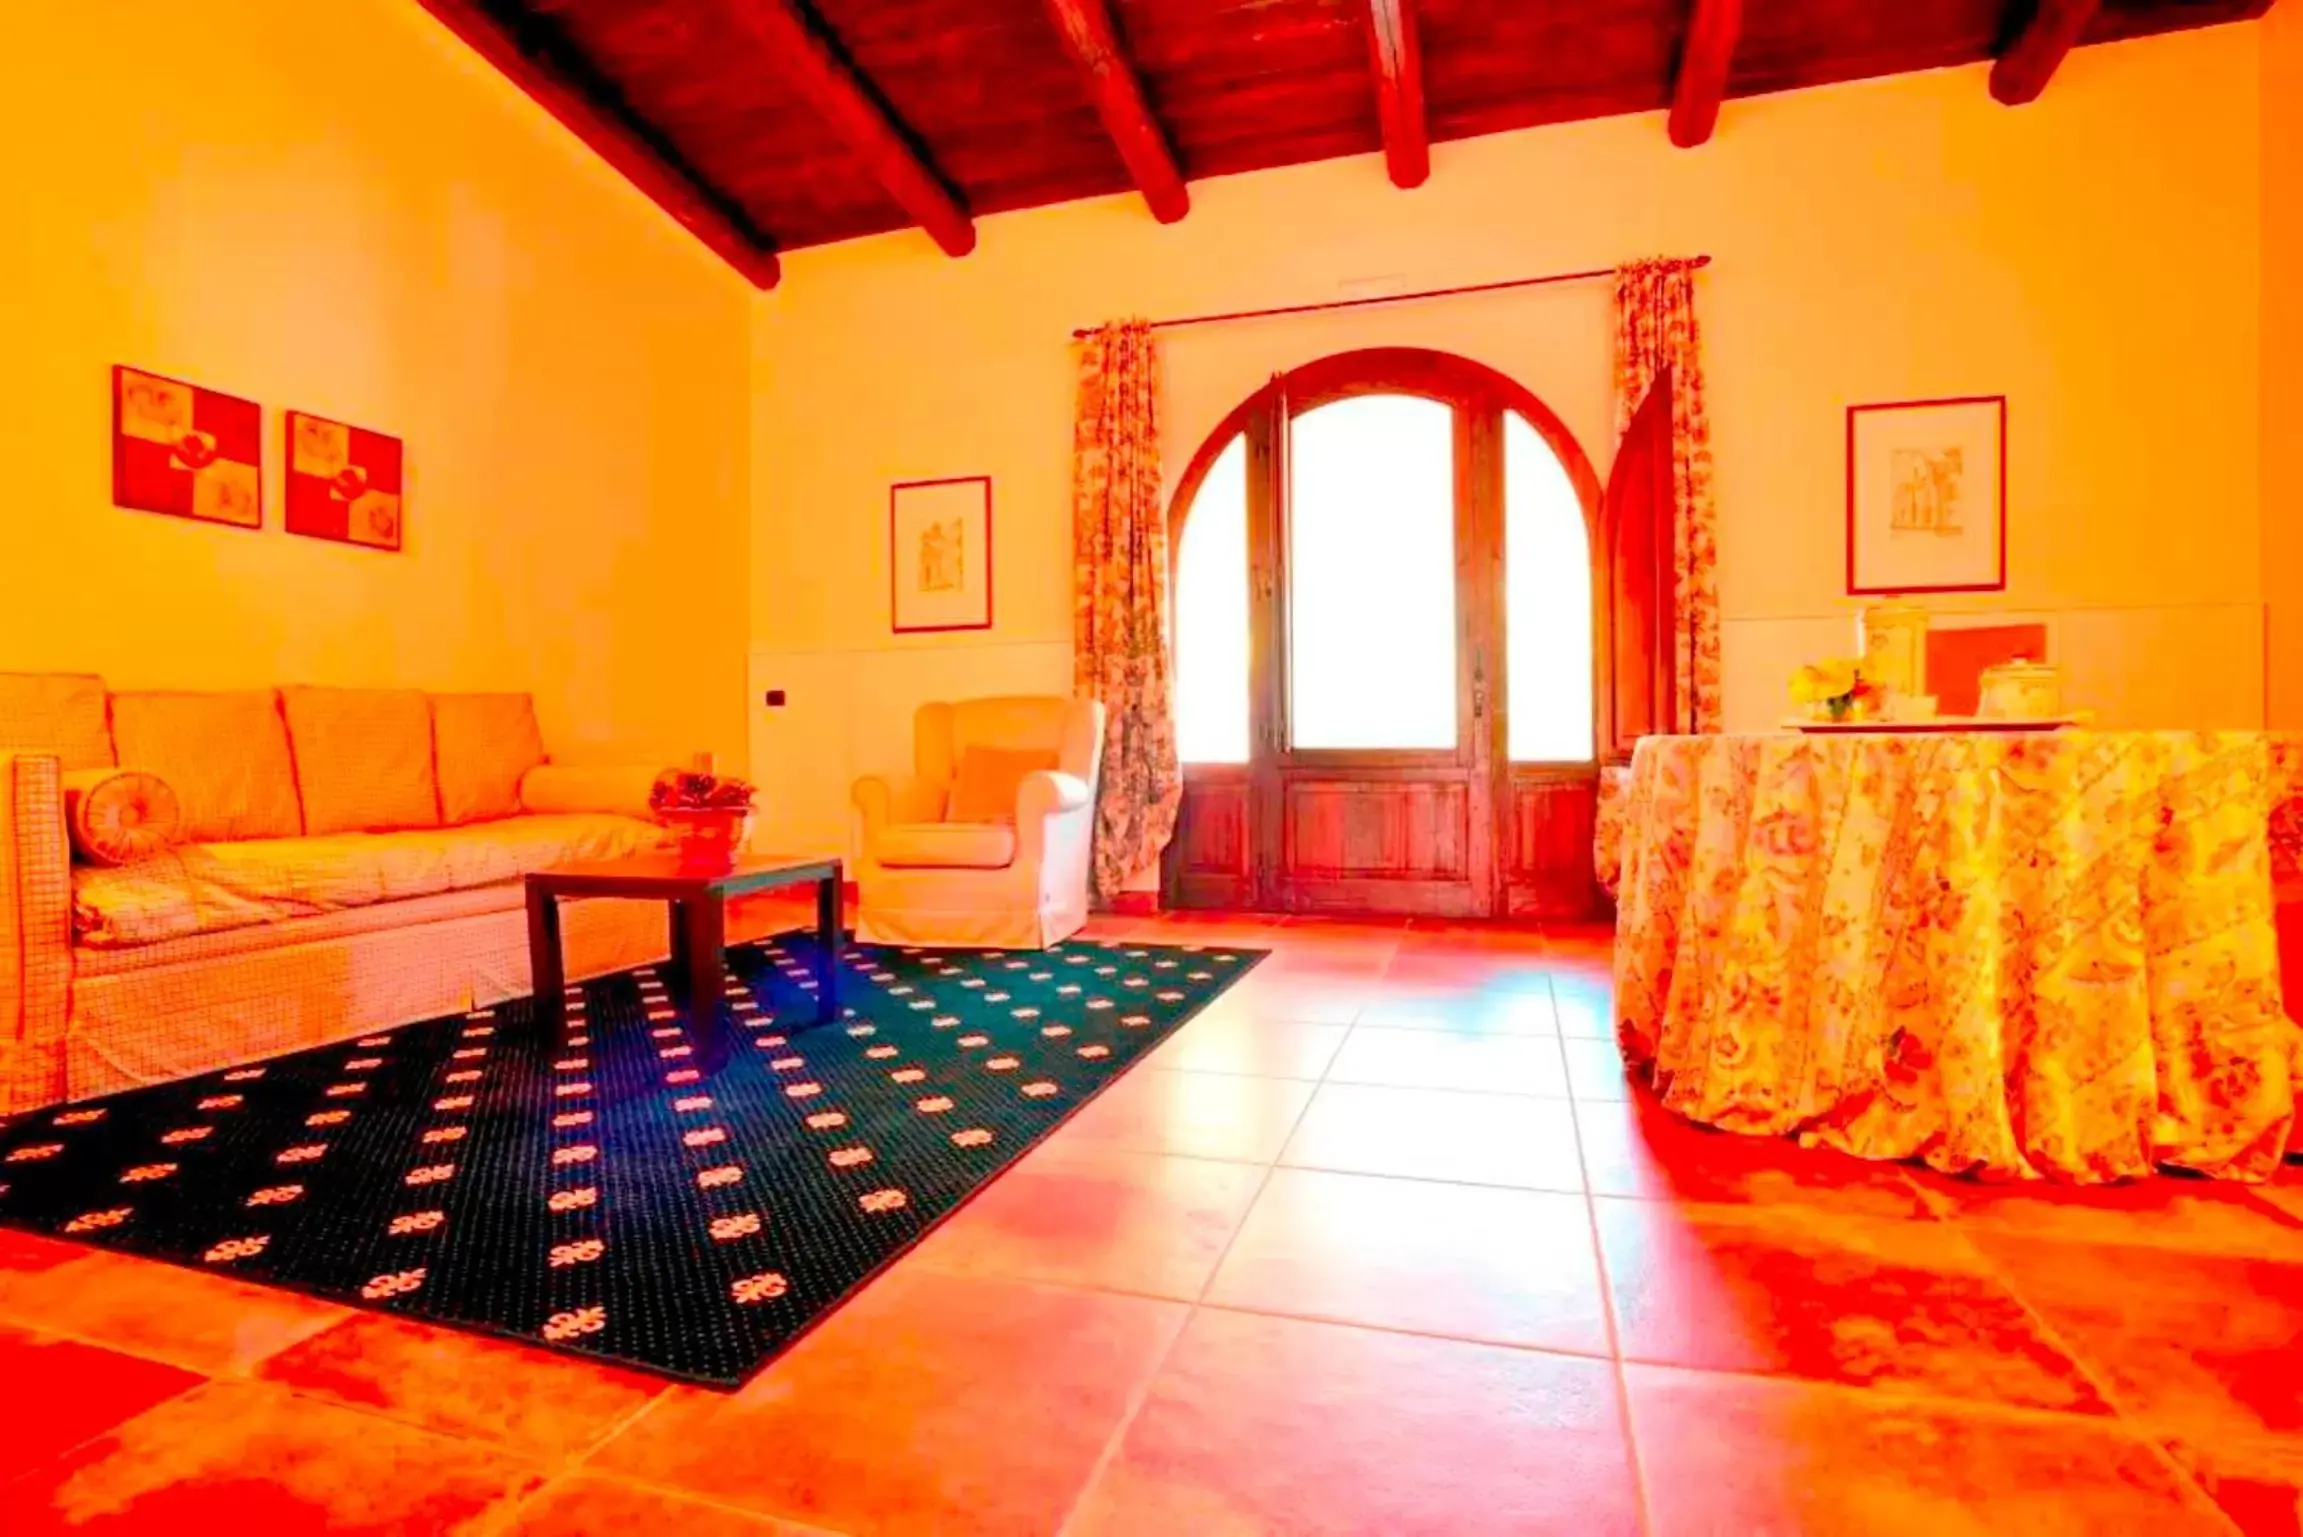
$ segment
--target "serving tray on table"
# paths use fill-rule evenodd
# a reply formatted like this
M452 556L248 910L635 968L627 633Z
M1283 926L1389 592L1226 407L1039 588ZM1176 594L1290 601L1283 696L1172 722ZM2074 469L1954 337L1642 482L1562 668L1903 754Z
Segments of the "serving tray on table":
M1837 722L1796 719L1783 721L1782 729L1817 735L1867 734L1909 734L2050 732L2084 725L2088 717L2069 714L2051 717L2023 718L1942 717L1921 721L1859 721Z

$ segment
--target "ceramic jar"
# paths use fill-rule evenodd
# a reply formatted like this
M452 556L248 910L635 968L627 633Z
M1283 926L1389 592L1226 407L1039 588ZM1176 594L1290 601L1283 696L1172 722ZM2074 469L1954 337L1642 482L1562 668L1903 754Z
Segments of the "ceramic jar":
M2048 720L2060 718L2063 712L2060 668L2050 663L2018 659L1983 670L1977 714L1985 719Z

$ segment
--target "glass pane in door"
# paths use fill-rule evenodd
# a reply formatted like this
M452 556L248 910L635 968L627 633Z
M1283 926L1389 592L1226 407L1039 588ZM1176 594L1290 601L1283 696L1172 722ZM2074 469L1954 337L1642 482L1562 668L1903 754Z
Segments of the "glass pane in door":
M1292 481L1287 533L1292 745L1311 749L1453 749L1457 743L1454 419L1452 407L1422 397L1365 394L1303 412L1292 424L1289 459Z
M1249 756L1249 581L1246 518L1246 439L1238 435L1221 451L1194 495L1182 526L1176 559L1175 624L1177 747L1183 763L1245 763Z
M1563 465L1544 437L1517 411L1504 414L1505 565L1508 755L1515 762L1590 762L1594 752L1592 577L1584 507Z

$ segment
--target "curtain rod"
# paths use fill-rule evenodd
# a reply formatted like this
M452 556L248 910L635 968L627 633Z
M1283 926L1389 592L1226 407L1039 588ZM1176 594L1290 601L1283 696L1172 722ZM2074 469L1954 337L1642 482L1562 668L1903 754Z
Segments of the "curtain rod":
M1148 328L1155 331L1243 320L1267 318L1368 307L1612 277L1618 268L1608 267L1393 294L1164 319L1150 322ZM1705 253L1692 258L1687 265L1696 270L1709 266L1712 257ZM1097 327L1075 328L1071 334L1075 340L1091 336Z

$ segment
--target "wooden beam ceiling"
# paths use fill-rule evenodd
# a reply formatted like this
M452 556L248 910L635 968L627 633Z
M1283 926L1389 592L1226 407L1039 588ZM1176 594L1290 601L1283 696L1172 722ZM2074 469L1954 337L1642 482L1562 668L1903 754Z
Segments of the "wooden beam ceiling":
M776 252L922 226L948 251L972 247L974 215L1138 190L1159 219L1181 216L1191 200L1182 171L1219 176L1363 153L1370 145L1372 84L1390 178L1406 188L1428 180L1431 142L1668 107L1672 139L1684 146L1709 142L1729 92L1781 91L1946 65L1985 63L2000 101L2036 98L2071 47L2254 19L2274 0L1277 0L422 0L431 10L721 255L763 284L776 279Z
M1090 97L1125 166L1158 221L1173 224L1189 212L1189 194L1171 146L1151 110L1134 67L1123 47L1105 0L1046 0L1048 12L1058 27L1068 52L1087 77Z
M1367 30L1386 160L1391 180L1400 188L1419 187L1429 176L1429 142L1421 51L1414 0L1367 0Z
M572 78L566 68L527 46L483 8L481 0L419 0L426 10L554 117L651 200L757 286L771 289L780 279L780 266L774 245L744 217L645 132L595 99L596 86Z
M1990 75L1990 92L1997 101L2007 105L2023 105L2036 99L2044 90L2059 66L2101 9L2101 0L2038 0L2027 22L1998 56Z
M815 108L893 198L948 254L957 257L971 252L977 239L970 214L904 128L862 79L832 47L794 0L744 0L731 8L734 19L754 38L767 58Z
M1682 149L1700 146L1712 136L1726 89L1743 19L1743 0L1694 0L1687 35L1678 66L1668 125L1670 140Z

